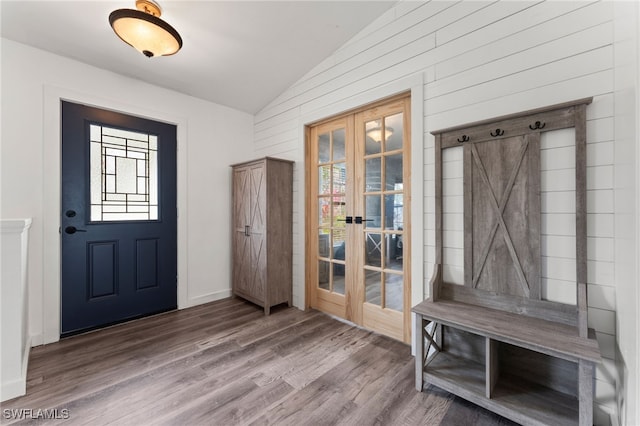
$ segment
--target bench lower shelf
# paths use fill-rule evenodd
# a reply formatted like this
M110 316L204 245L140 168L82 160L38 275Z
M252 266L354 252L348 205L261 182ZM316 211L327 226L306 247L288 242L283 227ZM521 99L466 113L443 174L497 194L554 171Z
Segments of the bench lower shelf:
M427 384L431 384L521 424L542 425L574 425L578 424L579 415L577 398L534 383L527 382L518 378L500 377L492 393L491 399L486 396L485 366L471 360L444 352L436 354L423 370L423 381Z
M432 384L514 421L527 425L592 425L592 419L594 366L601 358L591 329L589 338L580 338L576 331L564 325L505 312L449 301L437 302L425 301L414 307L416 336L416 389L423 390L423 383ZM426 359L425 354L430 350L434 351Z

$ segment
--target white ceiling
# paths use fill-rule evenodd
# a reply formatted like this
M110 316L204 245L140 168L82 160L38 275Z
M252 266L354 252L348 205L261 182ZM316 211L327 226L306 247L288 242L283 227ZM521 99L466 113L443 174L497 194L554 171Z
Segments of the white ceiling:
M250 113L256 113L282 92L393 5L395 1L160 1L163 18L181 34L184 44L182 50L173 56L148 59L118 38L109 26L108 17L113 10L123 8L135 9L135 0L34 1L28 0L1 0L1 37L16 41L157 85Z

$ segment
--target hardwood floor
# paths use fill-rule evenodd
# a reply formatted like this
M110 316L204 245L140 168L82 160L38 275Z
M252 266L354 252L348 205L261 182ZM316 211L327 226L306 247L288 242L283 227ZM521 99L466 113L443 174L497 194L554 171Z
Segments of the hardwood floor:
M445 392L432 387L421 393L414 391L414 360L407 345L339 321L313 310L303 312L293 308L277 308L266 318L261 308L238 299L226 299L184 310L168 313L65 339L60 342L32 349L28 372L27 395L2 403L2 424L153 425L173 424L248 425L324 425L328 424L367 425L469 424L478 422L508 424L502 418L465 403ZM47 420L27 418L38 416L38 409L55 409L58 419ZM22 414L21 420L7 413Z

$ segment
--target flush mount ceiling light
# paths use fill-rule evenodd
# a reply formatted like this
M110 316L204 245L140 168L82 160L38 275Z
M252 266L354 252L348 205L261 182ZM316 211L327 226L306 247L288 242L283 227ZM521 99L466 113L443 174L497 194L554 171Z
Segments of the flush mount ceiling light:
M182 46L182 39L174 28L160 18L161 10L158 4L151 0L136 0L136 10L128 9L119 9L112 12L109 17L110 24L116 34L124 41L148 57L172 55L179 51Z

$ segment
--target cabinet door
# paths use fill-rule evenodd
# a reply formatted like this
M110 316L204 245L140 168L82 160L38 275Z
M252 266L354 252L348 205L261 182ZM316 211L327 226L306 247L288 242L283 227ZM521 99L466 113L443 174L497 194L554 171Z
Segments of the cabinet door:
M246 265L250 276L246 281L248 294L258 300L263 301L265 297L267 253L266 252L266 206L267 202L266 197L266 171L264 163L258 163L250 166L249 173L249 187L250 193L249 198L250 214L248 226L248 237L250 248L250 264Z
M234 223L233 236L233 283L234 291L247 292L249 288L251 257L251 241L249 237L251 205L250 172L250 168L246 167L235 167L233 173L233 219Z
M233 281L234 291L251 298L256 302L265 302L266 270L267 255L266 250L266 171L264 162L235 167L233 173L233 218L234 222L233 237Z

